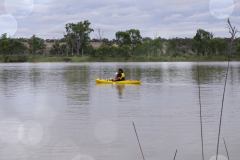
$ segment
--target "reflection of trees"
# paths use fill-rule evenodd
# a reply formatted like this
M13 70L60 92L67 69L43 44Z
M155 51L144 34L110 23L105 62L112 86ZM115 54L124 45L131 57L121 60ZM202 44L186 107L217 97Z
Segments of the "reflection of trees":
M5 95L14 94L14 95L20 92L21 92L21 88L27 83L25 78L27 75L26 71L17 69L18 68L10 69L4 68L0 70L0 85L1 89L4 93Z
M31 84L32 82L33 87L41 86L42 84L41 85L42 78L41 73L42 73L40 69L38 68L31 68L29 72L29 76L28 74Z
M234 68L235 67L230 65L229 72L230 76L229 74L229 79L228 79L232 85L233 83L234 85L234 81L236 84L239 84L240 80L240 66L238 66Z
M223 62L225 65L219 64L221 65L199 65L200 75L200 83L202 84L215 83L219 83L223 84L223 80L224 80L227 69L227 65L226 63ZM238 84L240 81L240 68L239 64L235 64L234 63L230 64L229 72L228 81L230 84ZM192 68L192 73L193 81L194 79L197 83L197 65L194 65Z
M221 83L225 76L226 68L225 66L206 66L201 66L200 64L199 68L200 82L202 84L217 83ZM193 80L198 81L197 72L197 65L194 65L192 68L192 74Z
M239 84L240 80L240 67L237 63L237 66L236 64L232 64L232 66L230 63L229 74L228 79L229 83L233 85L235 82L235 84Z
M156 67L152 68L149 68L143 69L143 73L146 74L142 76L145 77L147 82L154 82L158 83L163 81L163 71L161 67L155 68Z
M89 67L87 66L71 66L66 68L64 74L63 74L66 84L66 91L68 103L73 104L88 104L89 102Z
M172 67L168 68L167 73L169 74L168 79L169 77L169 82L173 82L175 79L176 81L176 77L181 74L183 74L178 72L183 72L175 66L170 66Z
M14 93L12 92L14 89L16 94L19 88L19 92L21 92L21 88L26 88L26 84L27 86L29 83L33 85L33 87L41 86L42 84L41 85L42 80L41 71L39 68L30 68L32 69L20 68L20 69L16 67L17 68L7 69L8 68L0 70L0 79L1 89L7 91L5 92L9 92Z
M10 70L4 70L4 69L0 71L0 86L2 91L0 91L6 94L7 96L8 94L9 89L8 91L9 86L11 86L11 80L9 76L10 76L11 72Z
M142 69L139 67L133 67L135 68L131 68L125 69L125 72L127 76L127 79L133 79L140 80L141 78Z

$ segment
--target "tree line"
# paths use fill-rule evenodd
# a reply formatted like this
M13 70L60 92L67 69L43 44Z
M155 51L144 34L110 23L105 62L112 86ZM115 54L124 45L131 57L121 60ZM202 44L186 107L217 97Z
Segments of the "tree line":
M115 39L111 40L105 38L95 39L91 39L90 34L95 31L91 27L91 23L87 20L76 23L69 23L65 25L66 33L62 39L52 40L44 40L34 35L28 39L24 38L11 38L6 34L1 35L0 40L0 55L37 55L60 56L80 56L105 57L124 57L141 56L154 57L164 55L178 56L181 55L196 55L200 56L223 55L227 52L229 45L230 38L222 38L214 37L213 33L207 31L202 29L198 29L195 36L192 38L178 38L166 39L159 37L156 38L142 37L139 29L131 29L124 31L118 31L115 35ZM233 43L233 54L240 55L240 39L238 38ZM93 46L98 43L98 47Z

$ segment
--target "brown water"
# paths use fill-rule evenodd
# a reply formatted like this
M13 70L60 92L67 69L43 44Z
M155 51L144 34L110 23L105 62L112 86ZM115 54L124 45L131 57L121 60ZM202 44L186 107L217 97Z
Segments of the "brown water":
M201 160L201 152L197 77L196 68L198 63L84 63L80 64L58 63L44 63L30 64L0 64L0 157L4 160L125 160L142 159L132 125L132 121L135 122L146 159L151 160L159 159L164 160L173 159L175 150L178 149L177 159L192 160ZM200 63L203 112L204 147L207 160L214 156L216 151L217 135L225 72L227 64L223 62ZM232 159L238 159L240 155L239 149L240 145L240 62L231 62L229 77L227 86L226 97L223 119L222 137L226 139ZM120 66L124 69L128 79L139 79L143 82L141 86L95 85L95 78L110 78ZM224 145L221 138L220 149L220 154L225 155Z

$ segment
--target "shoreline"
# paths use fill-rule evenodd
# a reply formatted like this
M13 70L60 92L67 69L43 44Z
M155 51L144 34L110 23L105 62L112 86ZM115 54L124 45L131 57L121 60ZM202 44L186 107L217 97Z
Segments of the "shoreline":
M45 56L39 55L35 56L29 55L0 55L0 63L22 63L27 62L31 63L44 62L70 62L68 63L75 62L199 62L208 62L227 61L227 57L222 55L216 56L206 56L186 55L173 56L169 55L163 55L155 57L138 56L128 57L100 57L82 56L84 57L78 56L61 56ZM233 56L232 58L231 56L231 61L240 61L240 56Z

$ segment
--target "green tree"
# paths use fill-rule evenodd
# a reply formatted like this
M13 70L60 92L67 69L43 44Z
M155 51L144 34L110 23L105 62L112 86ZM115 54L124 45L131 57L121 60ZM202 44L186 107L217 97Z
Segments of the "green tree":
M131 46L135 47L139 44L141 44L142 40L142 38L139 30L135 29L129 29L131 30L124 31L120 31L116 33L116 39L119 45L133 45Z
M6 33L2 35L0 41L0 53L3 54L8 54L9 48L10 43Z
M167 46L167 53L169 54L176 55L180 52L177 50L177 41L174 39L172 39L168 41Z
M127 32L119 31L116 33L116 40L119 46L128 45L132 44L131 43L130 36Z
M15 39L9 38L8 39L7 34L3 34L0 39L0 54L10 55L17 54L22 54L26 53L27 48L26 47L19 39Z
M60 53L63 55L67 53L67 46L64 42L64 44L61 44L60 47ZM68 54L67 55L68 57Z
M227 41L224 39L218 38L215 38L211 39L209 43L210 49L211 54L217 55L221 55L226 54L228 46Z
M142 55L153 56L161 56L159 55L163 54L163 42L161 38L152 39L150 38L146 38L146 40L145 38L140 46L139 44L135 51L137 53Z
M165 41L166 46L167 54L171 54L173 56L184 55L188 54L192 54L193 52L192 53L193 48L192 46L193 40L188 38L172 38L174 39L170 39L166 41Z
M25 54L27 51L27 47L21 42L17 39L10 39L9 52L8 54L13 54L11 55L16 54Z
M51 48L50 53L53 55L60 55L61 53L61 47L59 41L55 41Z
M139 45L142 44L142 37L139 30L135 29L129 29L131 30L124 31L120 31L116 33L116 40L118 44L120 47L127 46L129 47L131 51L129 51L133 54L134 49ZM125 49L128 47L124 47Z
M66 32L67 32L66 36L67 42L72 51L72 53L73 55L74 51L78 54L76 55L80 55L80 51L83 57L84 50L87 46L89 44L90 38L90 33L94 31L92 28L90 28L91 23L89 21L85 20L86 21L75 23L70 23L66 24Z
M62 42L59 40L55 40L55 41L50 50L50 54L53 55L63 56L63 55L67 53L67 47L66 43Z
M135 29L131 29L127 31L130 37L131 47L134 48L138 45L142 43L142 37L139 30Z
M194 38L194 45L193 49L197 51L198 55L202 54L203 55L207 55L209 53L210 49L210 42L213 38L213 34L209 32L202 29L198 29L196 34Z
M240 38L237 43L236 50L237 53L235 54L240 55Z
M45 50L46 46L43 39L39 38L34 35L28 40L29 48L29 50L31 54L43 54L44 52L44 48Z

